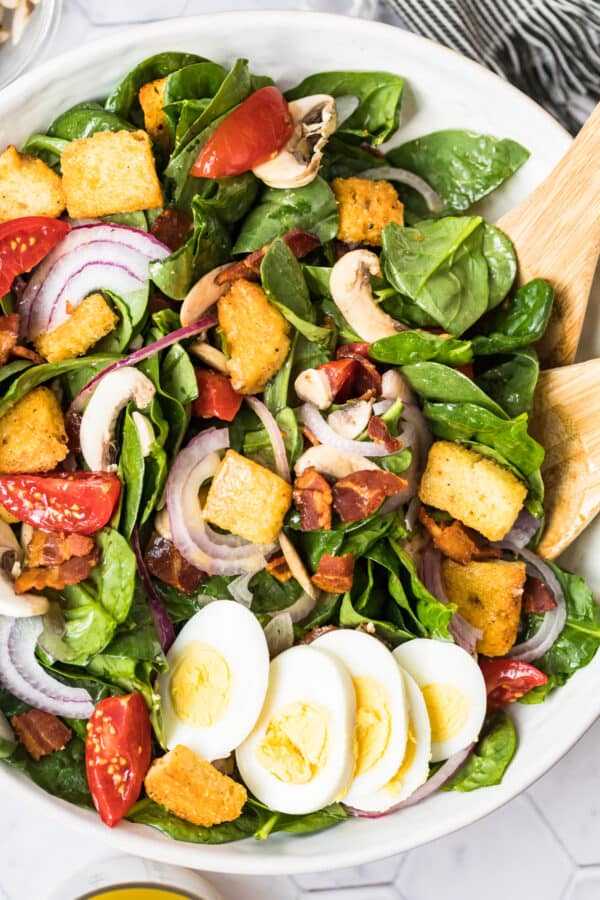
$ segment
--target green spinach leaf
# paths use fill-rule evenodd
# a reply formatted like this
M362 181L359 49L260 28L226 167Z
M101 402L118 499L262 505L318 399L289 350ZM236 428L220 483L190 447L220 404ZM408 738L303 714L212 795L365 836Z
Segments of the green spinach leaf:
M469 378L464 374L438 362L428 361L402 366L402 372L415 392L425 400L462 404L464 403L473 404L488 410L503 419L508 419L507 415L503 408L499 405Z
M501 710L493 714L486 722L479 740L472 754L454 776L443 786L442 790L467 792L481 788L499 784L517 749L517 734L511 718L505 711Z
M485 355L509 353L534 343L543 335L550 317L554 296L553 288L544 279L536 279L520 287L513 298L499 309L487 324L486 333L474 337L472 343L474 355Z
M145 59L127 74L112 92L105 102L105 109L127 120L136 105L139 90L144 84L167 76L181 68L204 61L202 57L193 54L180 52L163 52Z
M72 107L59 115L52 123L48 129L48 137L71 141L90 136L98 132L107 131L116 132L124 130L129 131L135 130L135 126L122 117L111 111L106 109L99 103L87 100Z
M537 354L530 350L517 351L508 359L501 357L498 363L477 376L476 380L478 385L483 389L512 417L531 412L534 393L539 374L539 364Z

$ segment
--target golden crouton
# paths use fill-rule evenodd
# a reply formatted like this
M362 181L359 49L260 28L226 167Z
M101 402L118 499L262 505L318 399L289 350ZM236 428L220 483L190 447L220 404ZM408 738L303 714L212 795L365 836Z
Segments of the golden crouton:
M144 127L153 139L164 149L168 151L171 145L171 140L166 116L163 110L167 77L144 84L139 90L138 97L144 116Z
M65 203L61 179L46 163L39 159L21 154L12 145L7 147L0 156L0 222L24 216L40 216L59 217L65 208Z
M471 625L482 630L484 636L477 643L477 650L486 656L504 656L516 642L520 618L523 589L526 578L526 565L522 562L507 562L499 560L480 562L473 561L464 565L445 558L442 563L442 576L448 599L457 605L460 613Z
M501 540L509 531L517 518L527 493L525 485L514 475L492 460L458 444L447 441L437 441L430 449L426 467L420 483L419 496L423 503L447 511L450 515L479 532L491 541Z
M287 321L268 300L266 294L259 285L244 279L240 279L233 282L229 290L218 302L219 323L225 336L230 357L229 370L233 388L241 394L253 394L261 391L282 366L289 351L290 343L288 335L290 327Z
M163 756L153 762L145 778L145 789L150 798L183 820L205 827L236 820L240 816L247 799L246 788L226 775L221 774L212 764L201 758L185 745L178 745Z
M26 473L45 472L51 470L68 455L68 449L63 414L55 394L49 388L41 386L33 390L13 406L0 420L0 473Z
M37 351L50 362L55 362L76 357L84 353L114 329L119 319L101 294L95 293L85 298L74 310L66 321L51 332L40 334L34 341Z
M99 132L69 143L62 153L61 164L63 175L63 186L69 215L74 218L97 217L119 212L130 212L163 206L163 198L155 167L151 141L145 131Z
M280 477L262 466L241 456L233 450L228 450L220 464L210 486L203 512L204 519L219 527L260 545L274 542L281 531L284 517L291 504L292 487Z
M403 206L393 185L386 181L365 179L351 177L345 179L339 178L333 179L332 186L337 202L339 221L337 236L339 240L352 243L360 243L376 246L382 246L382 230L391 222L404 225Z

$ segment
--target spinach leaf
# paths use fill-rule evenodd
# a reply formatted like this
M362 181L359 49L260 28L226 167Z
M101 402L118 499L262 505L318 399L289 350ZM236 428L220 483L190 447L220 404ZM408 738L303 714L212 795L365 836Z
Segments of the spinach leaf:
M350 137L357 143L368 142L375 145L380 144L393 134L398 128L404 84L404 80L399 76L384 72L358 72L339 71L319 73L307 77L299 85L287 92L286 97L290 100L321 93L332 95L336 98L347 97L354 97L358 99L358 106L350 116L341 122L336 134Z
M163 109L168 120L171 133L176 139L175 144L176 148L183 135L201 113L205 111L210 101L219 90L227 74L226 70L221 66L212 62L201 62L181 68L169 75L166 80ZM190 107L189 101L198 101L204 99L204 103L196 105L195 109L191 116L184 114L183 118L188 120L185 129L178 128L181 122L183 110Z
M302 589L295 579L291 579L286 582L280 582L263 569L254 576L249 583L249 588L253 596L252 605L252 611L257 614L274 612L286 609L294 603L302 593Z
M215 214L221 222L227 225L235 224L247 214L255 202L259 190L260 182L250 171L237 176L219 179L219 181L214 183L213 190L203 195L201 202L201 208Z
M515 172L529 158L529 152L517 142L507 139L500 140L493 137L468 131L451 129L435 132L412 140L390 151L387 156L389 164L410 170L425 179L441 197L448 211L462 212L497 188Z
M449 337L444 337L424 331L406 330L392 336L380 339L372 344L369 349L369 355L377 361L404 366L411 364L433 360L446 366L462 366L472 361L473 357L470 341Z
M488 310L492 309L499 305L508 293L514 282L517 271L517 260L513 245L509 238L501 231L485 221L483 227L484 232L483 251L488 267L488 283L489 289Z
M306 187L282 189L268 188L263 193L258 203L243 222L241 230L233 249L234 254L248 253L259 248L296 227L313 232L324 243L334 238L338 228L337 204L332 190L325 180L319 176Z
M42 134L31 134L20 150L24 154L40 158L56 171L60 172L60 161L62 153L69 141Z
M91 101L85 101L74 106L59 115L52 123L48 129L48 136L68 141L90 136L98 132L105 131L117 132L123 130L132 131L136 128L124 118L105 108L99 103Z
M166 392L179 401L183 406L196 399L198 395L198 387L194 368L189 355L180 344L174 344L165 353L161 363L161 386Z
M136 406L130 404L124 415L119 460L119 476L123 485L120 513L120 528L125 537L129 540L135 527L143 494L145 461L138 433L131 415Z
M127 820L140 824L151 826L167 836L176 840L194 843L219 844L241 840L251 837L259 825L258 818L252 810L245 809L237 820L207 828L187 822L175 816L163 807L148 798L144 798L136 804L127 816Z
M313 572L317 570L320 559L324 554L339 555L350 553L357 559L366 555L373 546L396 525L396 513L390 513L384 516L376 513L372 516L353 523L338 523L329 530L316 530L309 532L300 532L298 536L301 550ZM291 527L298 527L296 519L291 518Z
M283 365L269 382L266 387L263 394L263 401L271 413L275 415L288 406L290 380L298 336L297 331L292 338L290 349Z
M411 555L400 546L396 540L390 539L389 543L400 562L405 574L400 573L407 595L413 598L416 611L416 617L429 637L444 640L452 640L449 630L449 625L455 609L454 604L443 604L429 592L418 577L415 563Z
M511 417L531 412L534 393L539 373L539 364L537 354L530 350L520 350L507 359L502 356L497 364L476 377L476 382L493 397Z
M359 613L354 607L350 593L345 593L339 611L339 624L343 627L356 628L362 625L373 628L380 637L394 646L414 637L412 633L401 626L392 622L376 619L370 616Z
M144 60L128 73L117 86L106 100L105 105L106 110L110 111L125 119L129 118L133 107L136 103L139 90L144 84L167 76L183 67L204 61L203 58L194 54L178 52L162 52Z
M189 421L189 408L183 404L166 390L162 383L162 373L161 362L157 354L139 364L140 370L150 378L157 390L157 395L150 408L152 422L158 432L158 442L163 446L169 458L173 457L179 448L185 434ZM148 343L156 340L161 334L160 330L156 328L150 331L147 337Z
M511 718L505 711L500 710L489 717L485 724L478 742L473 752L456 774L440 790L466 792L493 785L499 784L517 749L517 734Z
M509 353L535 342L543 335L550 317L554 295L553 288L544 279L534 279L517 290L515 295L506 306L499 309L487 324L486 333L475 336L472 342L475 355L485 355Z
M324 152L321 169L321 173L326 180L330 182L335 178L347 178L359 175L366 170L388 165L387 160L382 156L374 154L361 146L343 139L338 132L330 137ZM424 219L427 216L419 216Z
M18 746L14 753L4 762L21 772L48 793L81 807L93 808L85 770L85 742L80 736L75 735L63 750L51 754L37 761L33 760L22 746Z
M340 803L336 803L312 813L296 815L274 812L255 799L250 797L248 804L264 821L254 833L254 837L259 840L265 839L271 834L278 832L284 832L298 834L305 834L317 832L332 827L349 817Z
M112 615L117 624L121 624L127 619L133 603L136 572L137 571L135 557L127 541L116 529L104 528L97 534L96 541L100 547L102 554L99 565L92 570L89 579L95 586L99 603Z
M199 609L202 598L197 595L186 595L179 591L175 588L157 579L153 579L153 583L154 587L167 610L171 619L175 624L189 620Z
M104 289L103 294L113 308L115 308L119 318L116 328L104 338L96 345L96 350L100 352L117 353L121 353L125 351L129 344L133 336L134 331L129 307L126 301L117 295Z
M439 363L440 362L419 362L402 367L402 372L415 392L425 400L435 400L450 403L463 403L474 404L488 410L503 419L509 418L503 408L499 405L469 378L461 372Z

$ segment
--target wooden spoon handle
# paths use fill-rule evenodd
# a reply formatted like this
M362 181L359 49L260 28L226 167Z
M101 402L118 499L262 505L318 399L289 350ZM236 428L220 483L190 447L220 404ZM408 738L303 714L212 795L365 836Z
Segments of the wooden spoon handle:
M552 172L524 201L501 218L496 225L513 240L518 256L520 282L524 283L535 277L545 278L553 285L556 295L553 313L548 328L537 348L543 366L558 366L571 363L575 356L600 248L600 104L598 104L563 158Z

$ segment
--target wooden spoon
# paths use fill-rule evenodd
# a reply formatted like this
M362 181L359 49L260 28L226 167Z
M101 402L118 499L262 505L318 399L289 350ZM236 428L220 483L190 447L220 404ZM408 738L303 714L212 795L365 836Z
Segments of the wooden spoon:
M600 358L579 364L541 371L536 391L530 425L531 434L545 447L546 455L542 468L545 491L545 529L537 551L544 557L554 559L572 542L600 510Z
M546 179L521 203L501 218L496 225L512 239L517 251L520 283L524 283L536 277L546 278L552 285L556 293L553 313L546 332L536 348L543 367L562 366L573 362L578 344L600 248L600 104L598 104L563 158Z

